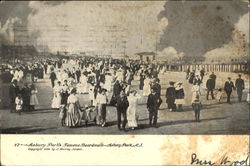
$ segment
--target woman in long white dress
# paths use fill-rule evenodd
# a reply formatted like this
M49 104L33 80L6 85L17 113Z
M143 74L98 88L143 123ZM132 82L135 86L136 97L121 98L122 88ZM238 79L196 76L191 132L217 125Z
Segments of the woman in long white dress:
M150 86L151 80L149 77L145 77L147 78L144 80L143 92L143 96L148 96L150 93L150 88L151 90Z
M74 89L76 88L72 89L70 96L68 97L67 104L67 113L65 121L66 122L66 126L71 127L80 126L81 119L80 106L79 100L77 96L76 95L76 89Z
M47 74L50 74L52 72L51 68L52 70L53 66L49 64L47 68Z
M80 78L80 83L82 88L81 91L83 93L88 93L88 87L87 78L83 73Z
M130 93L128 97L127 97L129 104L129 108L128 106L127 113L128 127L132 129L132 130L136 128L137 126L138 128L138 122L137 124L138 118L137 109L138 101L140 97L141 96L137 95L137 91L133 90L134 91L130 91Z
M90 84L89 83L89 87L88 96L91 103L90 104L91 106L95 106L95 102L96 104L95 100L94 89L94 85Z
M107 74L106 76L105 74L105 81L103 89L104 88L105 89L109 92L111 91L112 85L112 80L113 82L111 74Z
M30 103L30 107L31 111L34 111L35 110L35 106L39 104L37 96L38 91L36 90L38 89L36 89L34 84L31 85L31 90Z
M51 106L52 108L59 109L61 104L61 95L63 86L62 88L61 83L59 80L55 86L54 85L53 91L54 95L52 100L52 104Z
M98 92L96 97L97 105L98 108L97 109L96 124L101 125L103 127L105 126L106 122L106 106L108 102L108 99L106 93L106 89L100 89L99 92Z
M248 89L247 97L246 101L247 101L249 105L250 103L250 89Z

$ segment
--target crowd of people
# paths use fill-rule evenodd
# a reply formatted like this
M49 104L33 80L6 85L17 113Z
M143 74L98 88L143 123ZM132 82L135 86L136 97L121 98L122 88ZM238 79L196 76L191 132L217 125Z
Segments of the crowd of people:
M149 115L149 125L153 127L157 127L158 111L162 103L162 97L160 79L158 75L166 72L166 66L161 64L146 64L139 61L129 60L108 59L88 57L83 58L54 59L42 59L32 63L19 62L17 66L6 64L1 66L1 77L6 83L10 82L9 94L11 103L11 112L17 111L20 115L22 111L35 111L35 106L39 104L37 96L38 91L35 85L37 79L43 79L46 74L51 81L51 85L53 93L53 98L51 102L51 108L60 110L59 118L60 116L62 126L74 127L82 125L83 119L86 126L91 120L97 125L104 127L106 126L107 106L112 106L117 108L117 125L119 130L125 130L126 126L133 130L138 127L138 101L143 98L147 98L146 104ZM242 93L244 89L244 82L240 74L234 85L230 78L226 81L224 87L219 88L215 97L214 92L216 85L216 75L213 72L206 81L206 85L207 93L206 98L208 101L211 94L212 99L217 99L220 103L222 94L225 91L227 95L227 102L231 103L230 97L233 90L237 90L239 102L242 100ZM192 85L192 100L190 104L195 112L195 120L200 123L200 111L202 107L201 96L201 85L204 81L205 69L197 70L198 71L188 69L186 77L187 81ZM182 82L178 82L170 81L165 95L168 108L169 111L183 111L183 104L187 104L185 98L185 92ZM79 100L78 94L88 94L89 103L82 107ZM139 77L139 87L136 88L131 84L135 77ZM249 101L249 92L247 101Z

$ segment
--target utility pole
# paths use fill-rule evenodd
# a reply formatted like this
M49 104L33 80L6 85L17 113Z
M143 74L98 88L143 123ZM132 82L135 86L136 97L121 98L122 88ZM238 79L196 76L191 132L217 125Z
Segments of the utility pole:
M156 37L155 50L155 55L153 56L153 60L155 60L155 56L157 55L158 49L158 32L160 31L156 31Z
M112 55L112 43L111 45L111 57Z

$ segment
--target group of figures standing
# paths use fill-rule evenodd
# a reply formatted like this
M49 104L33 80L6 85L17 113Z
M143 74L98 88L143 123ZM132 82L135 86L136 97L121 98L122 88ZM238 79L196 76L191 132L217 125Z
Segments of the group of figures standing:
M20 66L14 73L7 69L4 76L11 73L11 84L9 93L11 102L11 113L15 108L18 112L25 111L30 111L35 110L35 106L39 104L37 97L38 91L34 84L37 78L42 78L47 74L51 82L53 93L53 97L51 101L51 108L60 110L61 125L71 127L81 126L83 120L87 126L91 120L97 125L104 127L106 126L107 112L107 106L111 106L116 107L117 113L117 125L119 130L124 130L127 124L130 129L138 128L138 101L144 98L147 98L146 106L149 114L149 125L157 128L158 111L162 103L161 93L162 89L158 75L166 72L166 66L158 64L143 64L140 61L96 58L90 57L83 57L85 58L52 60L47 59L38 61L35 65L29 64ZM195 120L200 122L200 111L202 107L201 100L201 86L205 73L204 69L198 71L190 71L188 68L186 78L192 86L192 100L191 104L195 113ZM166 91L166 101L169 111L183 111L183 106L186 103L183 83L179 82L170 81ZM230 103L230 97L233 90L237 88L238 100L242 101L242 93L245 87L243 79L240 74L234 85L230 78L226 81L223 90L220 87L215 97L220 101L224 89L227 95L227 102ZM210 93L213 100L215 98L214 93L216 82L216 76L213 72L206 81L207 97L208 101ZM88 102L83 108L80 104L79 94L88 94ZM131 85L135 77L139 77L139 92ZM30 75L31 82L29 86L26 82L21 88L17 85ZM249 99L249 92L248 97L247 102Z

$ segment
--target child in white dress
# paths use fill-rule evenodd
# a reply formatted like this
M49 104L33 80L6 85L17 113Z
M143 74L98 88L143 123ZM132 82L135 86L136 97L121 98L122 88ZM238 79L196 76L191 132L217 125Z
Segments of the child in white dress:
M21 113L23 105L23 98L22 100L21 94L18 94L16 98L15 97L16 110L19 114L20 116L21 114Z
M223 93L222 88L219 88L217 94L216 95L216 99L218 100L219 104L222 97Z

